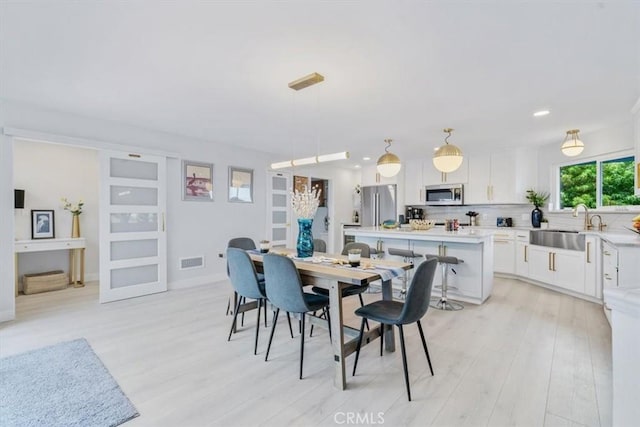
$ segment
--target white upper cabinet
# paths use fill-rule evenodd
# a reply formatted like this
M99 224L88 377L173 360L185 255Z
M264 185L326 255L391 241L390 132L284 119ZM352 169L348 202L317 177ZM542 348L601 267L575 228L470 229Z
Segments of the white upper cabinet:
M405 183L404 190L404 205L424 205L425 201L424 197L423 162L422 160L413 159L403 163Z
M466 184L468 180L468 161L466 156L464 156L462 165L455 171L448 173L443 173L437 170L434 165L431 158L424 162L424 185L437 185L447 183L457 184L460 183Z
M526 190L535 187L537 179L537 154L535 149L511 149L489 154L476 155L469 158L468 169L468 183L465 189L465 204L503 204L526 203Z
M366 166L362 167L361 184L363 186L381 185L388 184L398 184L401 179L404 175L403 169L405 169L405 163L403 163L402 168L398 174L393 177L387 178L383 177L377 173L376 164Z

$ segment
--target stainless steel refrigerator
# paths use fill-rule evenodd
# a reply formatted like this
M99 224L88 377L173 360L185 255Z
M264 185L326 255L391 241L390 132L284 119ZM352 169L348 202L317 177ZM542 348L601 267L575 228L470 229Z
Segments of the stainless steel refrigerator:
M392 220L397 221L397 187L394 183L389 185L367 186L362 187L362 195L361 204L362 209L361 222L362 226L380 226L386 220Z

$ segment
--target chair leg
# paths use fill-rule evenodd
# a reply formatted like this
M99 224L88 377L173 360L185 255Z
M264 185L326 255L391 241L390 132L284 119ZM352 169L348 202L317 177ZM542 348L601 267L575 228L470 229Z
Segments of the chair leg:
M254 355L257 355L257 349L259 333L260 325L260 313L262 305L262 299L258 299L257 302L258 305L257 310L257 318L255 336L254 351ZM265 312L266 310L266 305L265 307Z
M244 318L245 316L244 311L241 315L241 327L244 327ZM241 300L244 305L246 302L246 298L244 297L242 297Z
M228 338L228 341L230 341L231 336L233 332L234 332L236 328L237 316L239 310L240 304L241 299L238 299L237 302L234 312L234 315L231 327Z
M357 365L358 360L362 342L365 324L365 318L363 317L361 324L359 336L357 345L356 349L356 353L353 370L352 375L353 376L355 376Z
M274 313L272 327L268 344L267 351L265 357L265 361L267 361L272 341L274 334L275 328L277 323L277 319L279 314L280 309L278 307Z
M384 340L385 326L386 325L382 324L380 326L380 357L384 356L383 355L383 346Z
M312 322L310 329L310 338L312 337L314 328L314 326ZM314 311L313 314L313 316L316 316L316 311Z
M228 301L228 302L226 310L226 316L230 315L229 314L230 309L231 305L231 299L229 296Z
M264 323L265 329L267 326L267 301L268 300L264 299Z
M290 333L291 338L295 337L293 335L291 320L289 312L287 312L287 317Z
M328 326L328 330L330 342L332 342L331 322L330 319L329 307L325 307L324 309Z
M408 370L405 345L403 329L402 325L398 325L399 330L400 334L400 338L402 357L404 373L404 377L408 396L408 400L411 401L410 385L409 383Z
M301 339L300 356L300 358L299 379L302 379L303 371L304 349L304 343L305 321L306 313L302 313L301 315L300 328L301 328L300 335Z
M421 324L421 323L418 319L417 323L421 338L423 346L428 362L432 377L434 373L427 346L423 331Z
M362 294L358 294L359 299L360 301L361 307L365 305L363 299ZM364 318L365 319L365 323L367 331L369 331L370 330L368 322L368 319Z

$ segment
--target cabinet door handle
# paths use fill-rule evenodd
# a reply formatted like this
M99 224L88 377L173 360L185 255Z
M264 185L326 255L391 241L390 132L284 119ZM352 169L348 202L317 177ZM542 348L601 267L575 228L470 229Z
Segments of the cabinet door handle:
M556 272L556 267L555 263L556 259L556 253L552 253L552 263L553 267L552 271Z
M605 273L604 276L605 280L612 280L610 276L609 275Z
M587 263L591 263L590 254L590 250L591 242L587 242L586 251L586 261Z
M552 268L552 264L551 266L552 260L551 262L552 258L552 254L550 251L548 254L548 270L553 271Z
M445 172L441 172L441 181L442 183L446 183L447 181L447 174Z
M603 253L603 255L608 256L609 256L612 254L608 251L604 250Z
M524 262L528 262L528 246L525 245L524 248Z

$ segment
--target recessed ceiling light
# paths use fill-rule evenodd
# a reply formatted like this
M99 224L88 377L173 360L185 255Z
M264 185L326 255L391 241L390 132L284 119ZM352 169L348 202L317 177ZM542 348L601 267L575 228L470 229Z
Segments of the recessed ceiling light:
M363 161L367 161L371 160L371 158L367 156L366 156L362 158Z
M357 163L354 167L355 168L357 169L362 167L358 164Z
M550 114L550 111L548 110L541 110L534 113L533 114L534 117L540 117L545 116Z

